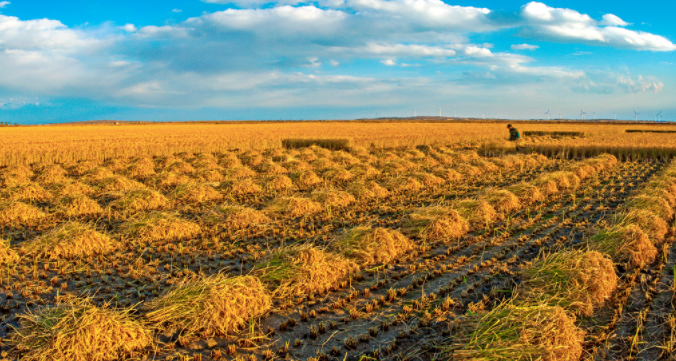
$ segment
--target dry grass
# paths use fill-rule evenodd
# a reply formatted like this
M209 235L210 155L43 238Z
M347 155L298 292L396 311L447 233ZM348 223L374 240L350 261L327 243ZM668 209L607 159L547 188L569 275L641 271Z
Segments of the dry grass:
M520 202L525 205L529 205L534 203L544 201L545 197L537 186L526 182L522 182L505 188L512 193L517 196Z
M318 203L309 199L300 197L279 197L275 199L267 206L266 211L271 214L285 216L293 218L317 213L323 211L323 207Z
M293 181L295 185L299 188L304 190L309 189L318 184L320 184L324 181L312 171L308 170L303 171L290 173L290 177Z
M531 265L519 272L523 280L518 288L521 299L531 301L535 299L553 306L559 306L583 316L590 316L596 308L601 307L616 289L618 281L613 262L601 253L593 251L588 252L580 251L567 251L542 256Z
M223 196L220 192L207 184L191 183L179 185L169 194L171 198L187 203L195 204L211 202L221 200Z
M588 242L590 250L595 250L610 255L615 262L621 262L639 268L651 263L655 258L657 254L657 250L654 244L650 240L649 236L638 225L632 224L627 225L620 225L600 230L597 235L593 236Z
M26 183L28 184L19 185L9 188L2 192L2 197L12 201L18 201L31 203L34 202L46 202L53 199L52 193L35 183Z
M223 182L219 187L219 189L229 196L241 196L257 194L262 192L262 188L251 179L244 179L242 180L236 180Z
M354 182L349 185L346 190L353 195L358 199L362 200L371 199L383 199L388 197L390 193L387 189L381 186L377 183L373 181L367 182Z
M455 168L456 171L465 177L467 177L478 176L482 174L482 171L478 168L474 166L467 164L458 164Z
M135 212L160 209L166 207L168 203L168 201L166 197L160 193L149 189L136 189L125 193L120 199L118 199L111 203L110 207L123 211L130 211Z
M42 218L46 216L45 212L34 206L17 201L1 202L0 205L0 224L6 227L18 225L20 224L25 225Z
M472 227L482 227L499 219L501 217L496 210L487 202L482 200L464 199L452 203L451 207L458 212L460 216L468 221Z
M674 216L674 210L669 204L669 202L663 198L645 195L642 194L631 198L624 204L627 209L634 210L632 209L649 211L666 221L671 221Z
M147 311L144 315L144 319L159 329L170 327L177 328L189 334L214 335L223 336L235 333L241 330L256 318L264 316L271 308L272 302L270 295L258 278L250 276L228 277L220 273L207 277L185 281L173 287L160 297L145 304L142 308Z
M584 333L575 326L575 318L567 314L563 308L550 306L542 304L536 305L515 305L507 302L486 313L472 314L461 317L455 321L456 331L451 340L451 345L444 349L445 357L455 360L521 360L578 361L582 353L582 345Z
M176 174L171 172L161 172L153 177L149 182L157 187L165 188L189 183L193 181L189 176Z
M648 235L650 239L656 246L662 244L669 229L667 222L653 213L647 210L633 210L625 215L621 215L620 225L627 225L634 224L641 225L641 229Z
M124 192L129 191L135 189L145 188L145 185L139 182L130 179L123 176L114 176L105 179L97 183L98 187L104 192Z
M405 253L416 248L415 244L401 233L397 231L384 228L372 228L368 226L356 227L348 230L342 235L337 238L333 245L338 251L347 257L359 260L361 264L388 263Z
M103 213L103 209L96 200L90 198L85 195L76 194L74 195L69 195L59 198L56 204L56 213L68 217L88 215L97 215Z
M372 166L367 164L355 164L348 169L352 174L358 178L363 179L368 179L376 177L381 174L380 170L379 170Z
M481 197L481 199L484 200L494 208L497 212L505 214L509 214L520 209L521 205L519 198L514 194L508 190L492 190L488 189Z
M180 218L176 215L158 212L153 212L144 215L139 218L127 220L120 227L120 233L124 236L135 241L153 241L177 239L186 239L197 235L200 231L200 226L192 222Z
M456 240L464 236L469 230L469 223L457 211L450 208L437 206L438 207L427 207L418 209L405 218L402 224L402 229L405 234L432 241L447 241Z
M77 195L79 194L84 195L93 195L95 192L94 188L81 182L77 181L72 181L54 185L50 189L60 196Z
M10 344L21 353L21 359L28 361L63 360L84 361L107 361L122 360L137 355L153 342L152 334L143 324L133 320L129 314L130 310L115 310L103 307L97 307L84 301L41 308L19 316L19 326L11 337Z
M16 251L12 249L9 241L4 239L0 239L0 265L11 265L18 261L20 257Z
M52 230L33 240L26 242L21 245L22 252L33 257L37 257L43 259L66 259L83 258L101 254L105 254L113 250L116 246L109 236L99 232L90 225L73 222L68 222Z
M250 168L245 166L236 166L228 168L224 171L224 175L229 179L238 179L251 178L257 176L256 172Z
M241 229L253 226L260 226L265 225L271 222L270 218L266 216L263 212L248 207L226 204L214 208L203 216L204 221L211 224L217 224L227 229Z
M284 175L276 175L268 177L264 180L264 186L267 191L276 192L280 192L288 190L293 187L293 182L288 176Z
M114 177L116 175L112 171L105 167L96 167L86 172L81 179L89 183L94 183L99 182L108 178Z
M348 206L356 201L355 197L349 193L343 191L332 189L317 189L310 194L310 198L314 201L324 205L325 207L334 208L342 208Z
M447 168L440 167L432 170L432 173L437 176L449 182L453 182L462 180L464 177L462 174L455 170Z
M259 277L263 282L267 283L274 289L273 293L275 297L283 298L295 295L311 294L327 290L340 281L345 279L355 272L359 271L359 266L340 255L324 251L307 244L290 246L276 251L254 267L252 274Z
M399 177L393 177L386 180L385 183L388 189L392 192L396 193L407 192L418 191L424 188L423 184L415 178L404 176Z
M54 165L50 165L43 168L35 179L37 183L48 186L67 181L66 171L61 165L55 164Z

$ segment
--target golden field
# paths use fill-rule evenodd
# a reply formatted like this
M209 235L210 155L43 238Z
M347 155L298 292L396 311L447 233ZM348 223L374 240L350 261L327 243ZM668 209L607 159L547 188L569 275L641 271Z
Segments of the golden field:
M199 123L120 125L60 125L0 128L0 166L12 164L30 164L40 162L66 162L83 160L108 159L114 157L155 156L186 152L219 152L235 149L263 149L280 147L282 138L347 138L355 146L380 148L385 147L412 146L421 144L448 145L475 145L482 142L507 139L506 122L456 123L404 123L318 122L298 122L280 123L265 123L203 124ZM624 134L625 129L644 129L675 130L676 126L657 125L605 124L527 123L513 122L520 131L581 131L589 134L594 144L621 143L639 144L643 146L667 146L670 134L657 137L653 134Z

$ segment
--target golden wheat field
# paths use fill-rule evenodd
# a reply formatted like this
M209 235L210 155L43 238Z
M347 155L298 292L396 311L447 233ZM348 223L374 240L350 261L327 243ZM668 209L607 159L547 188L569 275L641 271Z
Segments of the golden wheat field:
M306 123L49 126L0 128L0 348L0 359L19 360L625 360L672 360L676 345L676 254L675 250L676 164L673 159L676 128L662 125L513 123L526 136L518 145L506 142L505 123L404 123L310 122Z

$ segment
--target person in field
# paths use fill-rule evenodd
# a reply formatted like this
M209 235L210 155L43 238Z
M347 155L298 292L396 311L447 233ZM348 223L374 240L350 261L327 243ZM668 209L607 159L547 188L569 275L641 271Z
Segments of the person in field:
M509 141L517 141L521 139L521 136L519 131L514 127L510 124L508 124L507 127L509 129L510 135Z

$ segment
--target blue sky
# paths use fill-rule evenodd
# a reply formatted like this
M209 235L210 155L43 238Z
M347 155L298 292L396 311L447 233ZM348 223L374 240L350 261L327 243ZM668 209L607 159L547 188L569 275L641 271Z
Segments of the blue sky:
M41 123L102 119L149 120L276 119L342 119L383 116L439 115L471 117L496 117L516 119L545 118L548 109L552 117L579 118L582 109L587 117L633 119L635 110L641 119L653 119L660 110L664 120L676 120L676 28L672 17L676 10L676 2L654 1L479 1L403 0L281 0L275 3L264 0L117 1L113 2L0 0L0 122Z

